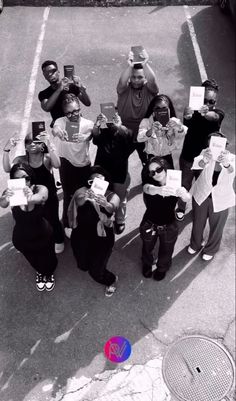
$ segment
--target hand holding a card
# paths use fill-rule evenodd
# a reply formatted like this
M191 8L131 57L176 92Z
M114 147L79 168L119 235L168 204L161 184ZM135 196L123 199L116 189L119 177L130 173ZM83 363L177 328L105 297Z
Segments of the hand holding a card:
M15 133L13 137L9 138L7 142L4 147L4 152L10 152L10 150L14 148L17 144L18 142L19 144L20 138L18 137L18 133Z
M185 119L187 120L192 118L194 111L191 107L187 106L188 107L185 107L183 115L184 119Z
M64 141L68 140L68 136L66 131L61 128L61 127L54 125L53 129L52 130L52 134L55 138L56 135L60 140Z
M206 105L204 105L200 107L199 112L204 118L209 111L209 107Z
M208 164L213 158L213 156L210 148L207 148L202 151L203 160L204 164Z
M221 163L225 168L228 168L230 166L230 162L229 158L230 154L229 151L225 150L226 151L221 151L221 152L217 159L217 162Z

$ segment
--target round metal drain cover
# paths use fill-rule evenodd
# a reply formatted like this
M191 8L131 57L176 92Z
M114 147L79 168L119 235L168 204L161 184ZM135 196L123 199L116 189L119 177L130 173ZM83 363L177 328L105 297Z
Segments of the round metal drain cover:
M229 392L234 382L234 363L229 353L220 345L214 341L206 337L200 336L189 336L181 339L174 343L169 349L163 359L162 369L164 380L171 393L177 400L184 401L221 401Z

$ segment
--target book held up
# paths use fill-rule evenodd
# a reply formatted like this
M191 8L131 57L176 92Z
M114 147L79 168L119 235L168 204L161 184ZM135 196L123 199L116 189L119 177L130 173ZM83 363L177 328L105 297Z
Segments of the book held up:
M64 65L64 77L69 79L69 81L73 81L73 75L75 75L75 70L74 65Z
M74 134L79 134L80 127L80 123L78 122L72 122L68 120L67 119L65 129L67 133L68 137L68 142L75 142L75 140L73 138Z
M9 179L7 183L8 183L8 189L11 189L14 193L13 195L9 197L10 206L18 206L27 205L28 203L26 195L24 193L23 189L24 189L26 185L26 181L25 178L21 178L17 179Z
M46 128L45 127L45 121L35 121L33 122L32 123L32 137L34 142L42 142L39 137L42 132L45 132Z
M155 120L161 123L162 127L166 127L166 126L169 121L169 109L165 107L165 108L156 109L155 112Z
M190 88L189 103L189 107L190 107L194 110L198 111L204 104L204 102L205 88L201 86L191 86Z
M211 151L213 158L214 161L217 161L218 157L220 156L221 152L225 150L227 141L227 138L215 136L211 136L210 140L209 147Z
M140 45L136 46L132 46L131 49L131 50L133 53L133 61L132 59L133 64L139 64L144 62L145 58L141 55L143 50L144 50L144 47Z
M167 169L166 184L166 186L172 188L176 191L176 189L180 188L182 185L182 172L181 170Z
M107 189L109 184L109 182L105 180L103 180L97 177L95 177L91 186L91 190L97 195L105 195Z
M100 105L101 113L104 114L107 119L108 124L109 123L112 123L114 115L116 114L116 111L114 103L110 102L108 103L101 103Z

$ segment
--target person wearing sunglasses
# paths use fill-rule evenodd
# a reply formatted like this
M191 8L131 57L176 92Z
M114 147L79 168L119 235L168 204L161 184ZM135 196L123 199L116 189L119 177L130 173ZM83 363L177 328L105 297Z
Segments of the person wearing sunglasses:
M97 282L106 286L105 291L105 295L109 297L112 296L116 289L116 284L118 277L107 269L107 264L112 252L114 244L114 233L113 222L115 213L119 205L119 197L113 192L111 180L109 174L100 166L95 165L91 167L89 179L84 187L78 189L75 193L69 206L68 213L70 227L73 228L71 238L71 244L78 268L84 271L88 271L92 278ZM95 178L107 181L109 185L104 195L98 195L91 187Z
M29 263L36 271L36 288L40 291L46 290L50 291L54 288L55 284L54 272L57 266L58 261L55 253L54 244L53 230L50 224L44 217L43 205L47 201L48 195L48 191L46 187L42 185L35 185L35 179L34 172L28 164L20 163L15 163L10 170L10 179L16 179L25 178L26 185L23 189L25 195L27 199L27 205L17 206L12 206L12 212L15 223L13 230L12 242L15 248L22 253ZM15 193L10 189L5 189L0 198L0 206L4 208L9 206L11 197Z
M142 272L144 277L148 278L152 277L158 281L162 280L171 266L174 248L178 235L178 224L175 218L175 209L178 197L185 201L190 200L190 195L184 187L181 187L176 190L166 186L166 181L167 169L171 167L166 160L157 155L149 160L142 172L142 178L144 197L144 201L146 208L143 218L140 225L140 234L142 242ZM156 270L152 273L152 268L155 259L154 255L156 243L159 238L159 246L156 265Z
M91 102L89 97L86 91L86 87L82 84L79 77L74 75L73 78L73 82L70 84L68 78L61 78L57 63L51 60L47 60L42 63L42 66L41 66L44 78L49 82L50 86L44 90L39 92L38 97L41 104L41 108L45 111L50 113L52 118L51 127L53 127L55 120L63 116L64 116L62 104L65 96L68 93L72 93L76 95L82 103L86 106L90 106Z
M91 132L94 125L92 121L86 119L81 116L80 103L78 98L73 94L66 94L62 105L63 107L64 116L56 120L52 132L54 140L61 164L59 168L60 178L63 191L63 207L62 222L64 226L66 236L70 238L71 230L68 224L67 210L71 199L76 190L81 187L84 186L87 181L91 164L89 152L90 140L93 138ZM76 127L77 132L71 134L71 138L67 132L70 128L70 123Z
M39 140L33 141L31 132L24 139L26 155L24 156L18 156L13 160L13 164L23 162L28 164L33 169L35 176L35 184L43 185L47 187L48 191L48 198L44 206L44 217L48 220L52 227L54 232L55 252L60 254L64 249L64 231L61 223L59 219L59 202L58 200L54 177L52 172L52 168L58 169L60 166L60 160L57 154L55 147L51 141L49 136L46 132L42 132L39 136ZM4 148L3 157L3 165L4 171L9 173L11 169L10 155L11 149L13 151L19 141L16 135L8 140Z
M130 175L128 171L128 159L134 148L133 133L122 125L118 112L113 117L112 122L108 122L106 116L102 114L98 116L92 132L93 138L93 143L97 146L97 150L94 163L101 166L110 174L113 185L114 192L120 197L120 205L116 212L114 225L116 234L121 234L125 228L127 199L130 182Z
M176 116L176 113L171 99L167 95L161 94L155 96L150 103L145 117L140 124L137 138L138 142L142 142L145 143L145 150L148 160L154 156L160 156L166 160L170 165L172 169L174 166L172 155L172 151L180 147L183 138L186 133L187 129ZM163 126L159 120L160 111L166 113L166 119L167 123Z
M179 162L182 173L183 186L188 190L190 190L193 179L197 179L200 171L191 169L195 157L199 155L204 148L206 148L208 135L214 132L219 131L224 117L224 112L220 109L216 107L219 89L218 85L214 79L208 79L201 84L205 89L205 93L204 104L199 111L194 111L187 106L184 111L184 125L188 127L188 130L184 140L183 146L180 157ZM186 207L186 203L179 200L176 212L176 216L177 220L181 221L184 219Z
M233 187L235 174L235 155L226 150L222 151L216 161L209 146L211 137L216 137L225 138L224 134L220 132L216 132L208 135L208 147L202 150L201 154L193 161L203 170L191 189L192 197L193 223L190 244L187 249L189 254L194 255L202 249L202 259L205 261L210 261L220 248L223 232L227 219L229 213L229 209L235 205L235 195ZM210 229L207 241L204 241L203 234L208 220Z

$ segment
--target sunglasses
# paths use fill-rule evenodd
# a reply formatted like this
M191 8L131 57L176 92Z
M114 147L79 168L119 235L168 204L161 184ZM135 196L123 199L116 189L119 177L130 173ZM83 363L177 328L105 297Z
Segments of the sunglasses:
M215 105L216 104L216 100L212 99L209 99L209 100L205 98L204 99L204 104Z
M77 110L73 110L72 112L65 113L65 116L69 118L73 116L75 116L79 115L80 111L80 109L75 109Z
M162 166L158 167L154 170L150 170L149 172L149 176L154 177L156 173L160 173L165 169L163 168L165 167Z

